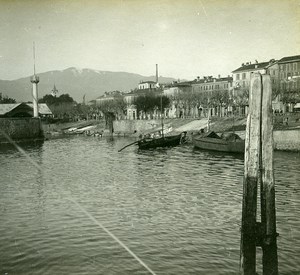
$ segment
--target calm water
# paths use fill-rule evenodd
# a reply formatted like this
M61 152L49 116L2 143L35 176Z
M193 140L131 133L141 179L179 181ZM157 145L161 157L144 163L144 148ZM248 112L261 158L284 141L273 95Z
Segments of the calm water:
M157 274L236 274L239 269L239 253L243 165L243 158L230 155L198 151L189 146L180 147L164 150L140 152L133 145L118 154L117 150L132 141L128 139L117 139L111 140L86 137L50 140L38 147L23 147L28 155L38 163L42 170L36 169L23 154L12 148L1 148L0 156L0 274L150 274L136 260L101 229L97 222L102 224L122 241L136 254ZM300 184L300 153L275 152L275 168L277 212L279 268L281 274L300 274Z

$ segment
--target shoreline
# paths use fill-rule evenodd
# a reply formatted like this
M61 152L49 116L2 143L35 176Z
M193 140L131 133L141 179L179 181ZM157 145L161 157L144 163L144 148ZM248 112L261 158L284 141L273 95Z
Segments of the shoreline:
M96 135L103 137L125 137L138 138L142 134L152 133L161 130L161 122L160 118L155 120L118 120L114 121L114 133L112 134L105 127L105 120L95 121L82 121L75 123L71 123L56 125L43 125L46 140L55 138L66 137L70 135L77 135L76 133L63 133L64 130L74 127L83 128L89 125L93 125L93 129L94 133L102 133ZM300 122L299 125L295 124L289 126L281 124L275 124L273 132L274 142L274 150L298 152L300 151ZM189 136L207 126L207 118L196 119L192 118L166 119L164 123L165 128L169 130L168 134L176 134L186 130ZM241 136L241 138L245 139L246 117L223 117L224 118L213 117L210 126L210 130L220 133L229 132L234 132ZM53 131L46 132L47 127Z

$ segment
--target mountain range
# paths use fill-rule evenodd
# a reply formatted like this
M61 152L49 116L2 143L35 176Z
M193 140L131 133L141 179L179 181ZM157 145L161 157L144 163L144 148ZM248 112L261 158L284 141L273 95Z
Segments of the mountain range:
M67 93L76 101L81 103L85 94L85 101L93 100L107 92L117 90L127 92L138 87L139 81L155 81L155 76L143 76L138 74L123 72L102 71L89 69L80 69L72 67L61 71L57 70L40 73L38 75L40 79L38 86L39 99L40 98L47 94L50 94L55 84L58 91L57 96ZM31 90L32 92L32 85L30 81L30 76L14 80L0 80L0 92L3 95L14 99L18 102L32 101ZM169 83L175 80L174 78L166 77L159 77L159 83Z

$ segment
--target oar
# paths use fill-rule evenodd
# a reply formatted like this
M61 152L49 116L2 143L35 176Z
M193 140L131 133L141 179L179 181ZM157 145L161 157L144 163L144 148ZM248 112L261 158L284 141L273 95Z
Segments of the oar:
M124 149L139 142L140 141L136 141L134 142L129 144L125 146L119 150L117 151L120 152Z

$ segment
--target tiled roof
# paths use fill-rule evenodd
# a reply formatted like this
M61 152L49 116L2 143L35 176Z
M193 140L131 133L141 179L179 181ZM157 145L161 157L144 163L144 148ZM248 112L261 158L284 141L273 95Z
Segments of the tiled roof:
M23 103L10 103L8 104L0 104L0 115L3 115L11 111L17 107L18 106L22 104Z
M283 63L287 62L300 61L300 55L295 55L297 56L292 56L284 57L281 59L280 59L278 63Z
M192 86L190 85L194 83L194 81L186 81L184 82L178 82L166 84L165 87L187 87Z
M263 62L259 63L255 63L242 66L237 69L231 72L233 73L241 71L256 70L263 69L267 67L270 63L271 62Z
M39 103L38 106L39 110L38 110L40 114L45 115L52 115L52 111L49 108L46 103ZM26 105L31 106L29 107L33 108L33 103L26 103Z
M198 84L202 84L206 83L208 84L221 82L228 81L233 81L233 78L231 77L219 77L221 78L215 77L217 78L206 79L208 80L203 79L195 80L191 83L195 85Z
M152 81L143 81L138 84L141 84L149 83L154 84L152 83L156 84L156 82Z
M9 112L11 111L22 104L25 105L26 105L33 109L33 104L31 103L15 103L11 104L0 104L0 115L4 115ZM39 108L39 113L43 115L52 115L52 113L50 109L49 108L46 103L40 103L38 104Z

